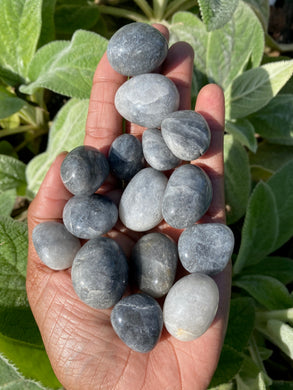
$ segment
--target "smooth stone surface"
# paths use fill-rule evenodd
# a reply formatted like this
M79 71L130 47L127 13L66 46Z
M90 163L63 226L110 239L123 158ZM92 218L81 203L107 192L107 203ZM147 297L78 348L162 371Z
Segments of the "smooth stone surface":
M79 239L68 232L63 224L58 222L49 221L38 224L34 229L32 235L32 240L37 253L42 262L51 269L56 270L63 270L71 267L74 258L81 245Z
M111 170L115 176L122 180L129 181L137 172L143 168L144 161L141 142L134 136L130 134L123 134L116 138L112 144L109 151L108 159Z
M144 235L136 244L133 249L131 256L130 269L131 277L140 290L156 298L164 296L169 290L173 284L176 272L178 259L177 247L173 240L172 240L164 234L155 232Z
M146 127L160 127L162 120L170 113L177 110L179 106L179 93L174 83L166 77L160 74L141 74L130 79L120 86L115 96L115 106L120 115L130 122Z
M219 293L217 285L208 275L197 273L193 273L182 278L173 285L169 291L166 297L163 308L164 324L169 333L177 339L183 341L190 341L199 337L207 331L214 319L217 311L219 299Z
M168 224L174 228L181 229L191 226L203 216L209 208L212 198L212 187L211 182L207 174L199 167L190 164L186 164L176 169L172 174L169 179L163 199L162 208L163 217Z
M186 161L191 161L197 159L206 152L210 144L211 135L209 127L206 121L202 115L191 110L181 110L173 113L163 120L161 126L162 135L166 143L175 156Z
M143 153L146 160L151 167L160 171L163 171L175 168L180 164L181 160L176 157L171 151L166 144L162 136L161 131L155 128L150 128L143 131L142 142Z
M110 199L105 196L97 194L94 194L90 196L73 196L66 204L63 211L63 222L66 227L74 236L85 239L89 239L97 237L108 232L116 224L118 217L118 210L115 204Z
M120 339L130 348L135 351L145 353L151 351L155 346L159 340L162 331L163 323L163 317L161 308L155 299L145 294L133 294L124 298L115 305L111 313L111 322L114 330Z
M78 252L74 260L71 272L71 276L74 289L77 294L82 301L93 308L100 309L110 308L118 302L124 293L128 280L128 267L126 258L120 246L112 239L105 237L98 237L87 242Z
M90 195L96 192L96 190L100 187L107 177L109 173L109 165L105 156L98 150L90 146L79 146L68 153L63 162L60 169L61 178L66 188L74 195Z
M217 223L207 223L205 224L197 224L184 230L180 236L178 243L178 250L180 259L183 266L189 273L198 272L213 275L223 271L232 255L234 244L234 237L233 233L229 227L223 224Z
M162 64L167 55L168 49L168 44L166 38L156 29L148 24L136 22L128 24L119 29L111 38L109 41L107 49L107 57L112 67L119 73L128 76L132 76L145 73L150 73Z
M167 183L167 178L163 173L153 169L154 168L144 168L135 175L128 184L123 193L120 201L119 210L119 216L123 224L128 228L134 231L146 231L158 225L162 220L162 202L164 193Z

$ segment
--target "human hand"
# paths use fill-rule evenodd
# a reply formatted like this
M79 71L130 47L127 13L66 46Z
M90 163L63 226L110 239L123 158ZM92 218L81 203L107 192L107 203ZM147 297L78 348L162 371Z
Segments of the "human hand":
M29 236L29 247L27 277L27 291L30 304L41 333L50 360L57 377L67 390L109 390L120 389L135 390L139 389L152 390L202 390L207 388L216 368L224 337L229 309L231 271L230 263L224 271L214 277L220 291L220 300L217 315L210 328L198 339L188 342L177 341L164 328L160 341L151 352L144 354L132 351L118 338L111 327L110 318L111 309L97 310L89 307L79 299L73 289L69 270L55 272L49 269L41 262L33 246L31 238L33 228L39 223L46 221L62 221L62 213L64 205L72 195L65 188L60 178L60 167L66 154L60 154L52 165L36 197L30 205L28 216ZM196 110L204 116L209 124L212 136L210 147L206 154L195 162L207 172L212 182L214 195L210 208L200 222L225 222L223 179L223 156L222 152L224 119L224 100L222 91L218 86L211 84L204 87L199 93L196 104ZM85 144L94 146L106 154L114 138L121 134L122 119L114 107L114 98L116 91L126 79L111 68L105 54L97 68L94 78L86 128ZM171 47L167 58L162 67L161 72L174 81L180 94L180 109L190 109L190 94L193 64L193 51L188 44L180 42ZM119 221L109 235L117 241L128 256L139 235L126 229ZM115 186L115 180L110 180L99 190L115 199L120 195ZM163 222L156 230L167 234L177 240L181 232ZM127 123L127 131L140 138L143 130L140 126ZM168 32L163 26L157 26L167 37Z

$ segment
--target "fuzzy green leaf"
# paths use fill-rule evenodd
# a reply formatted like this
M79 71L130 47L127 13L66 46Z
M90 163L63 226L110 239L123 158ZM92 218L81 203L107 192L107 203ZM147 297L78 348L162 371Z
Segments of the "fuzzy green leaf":
M1 191L3 191L14 188L18 188L26 184L25 176L25 172L26 166L23 162L12 157L5 155L0 155L0 185Z
M5 216L9 216L11 213L12 212L16 197L17 196L16 191L15 189L11 189L0 193L0 215Z
M243 146L247 146L251 151L255 153L257 149L257 141L256 141L254 128L250 121L246 119L240 119L233 122L229 121L226 121L225 128L228 132L234 136Z
M276 345L288 356L293 360L293 328L289 325L278 320L270 319L266 326L266 333L269 337L272 342Z
M244 360L243 364L239 372L236 376L237 390L267 390L267 385L270 385L272 381L251 358L247 356Z
M38 44L38 48L54 40L55 36L54 14L55 8L56 0L42 0L42 22L41 31Z
M17 97L5 88L1 86L0 87L0 119L6 118L10 116L18 111L23 107L26 102L23 100Z
M267 31L268 24L269 22L270 12L270 8L269 1L267 0L243 0L251 6L256 14L260 20L264 28L264 31Z
M199 0L198 2L200 7L201 15L203 20L206 25L208 31L214 30L219 28L225 25L231 18L237 7L239 0Z

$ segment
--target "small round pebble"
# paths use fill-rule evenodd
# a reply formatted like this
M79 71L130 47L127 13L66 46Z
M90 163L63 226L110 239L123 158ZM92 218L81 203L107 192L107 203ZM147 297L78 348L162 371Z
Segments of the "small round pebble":
M219 299L219 293L218 288L214 280L207 275L198 273L193 273L182 278L173 285L169 291L166 297L163 308L164 323L168 332L177 339L183 341L191 341L199 337L207 331L214 319L217 311Z
M130 348L135 351L143 353L151 351L155 346L159 340L162 331L163 323L163 317L161 308L155 299L145 294L133 294L124 298L115 305L111 313L111 322L114 330L120 339Z
M207 223L205 224L197 224L184 230L180 236L178 243L178 250L180 259L183 266L189 273L198 272L213 275L223 271L227 264L232 254L234 246L234 236L230 228L224 224L216 223Z
M63 224L58 222L48 221L38 224L34 229L32 235L32 240L37 253L42 262L48 267L53 270L63 270L71 267L72 263L77 252L80 248L80 240L69 233Z
M89 306L98 309L106 309L112 307L119 301L123 294L127 285L128 279L128 269L127 260L120 246L112 239L105 237L98 237L87 242L77 253L72 266L71 275L73 286L75 291L81 300Z

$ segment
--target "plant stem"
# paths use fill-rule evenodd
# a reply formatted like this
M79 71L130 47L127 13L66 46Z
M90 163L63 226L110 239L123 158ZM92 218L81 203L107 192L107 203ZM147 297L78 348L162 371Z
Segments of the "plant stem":
M172 1L171 1L166 10L165 17L165 19L167 19L171 17L174 13L180 9L181 10L185 10L190 8L198 4L197 1L193 0L174 0Z
M278 310L259 312L256 313L256 318L257 322L264 322L270 319L275 319L286 322L289 322L293 324L293 308L289 308L291 309Z
M168 2L168 0L153 0L154 15L155 19L159 21L163 19L164 17L165 10Z
M12 135L17 134L24 133L22 132L34 131L36 130L33 126L29 125L25 125L23 126L22 126L10 129L2 130L0 130L0 138L1 138Z
M135 2L138 6L144 13L149 20L152 20L154 16L153 14L153 10L152 9L146 0L134 0Z
M101 13L119 17L123 17L137 22L147 22L146 18L142 15L137 13L130 10L109 6L99 5L98 8Z
M252 334L250 338L249 343L248 349L250 353L252 359L255 363L260 369L263 373L266 381L271 382L271 380L267 374L267 373L260 355L256 341L254 335Z

